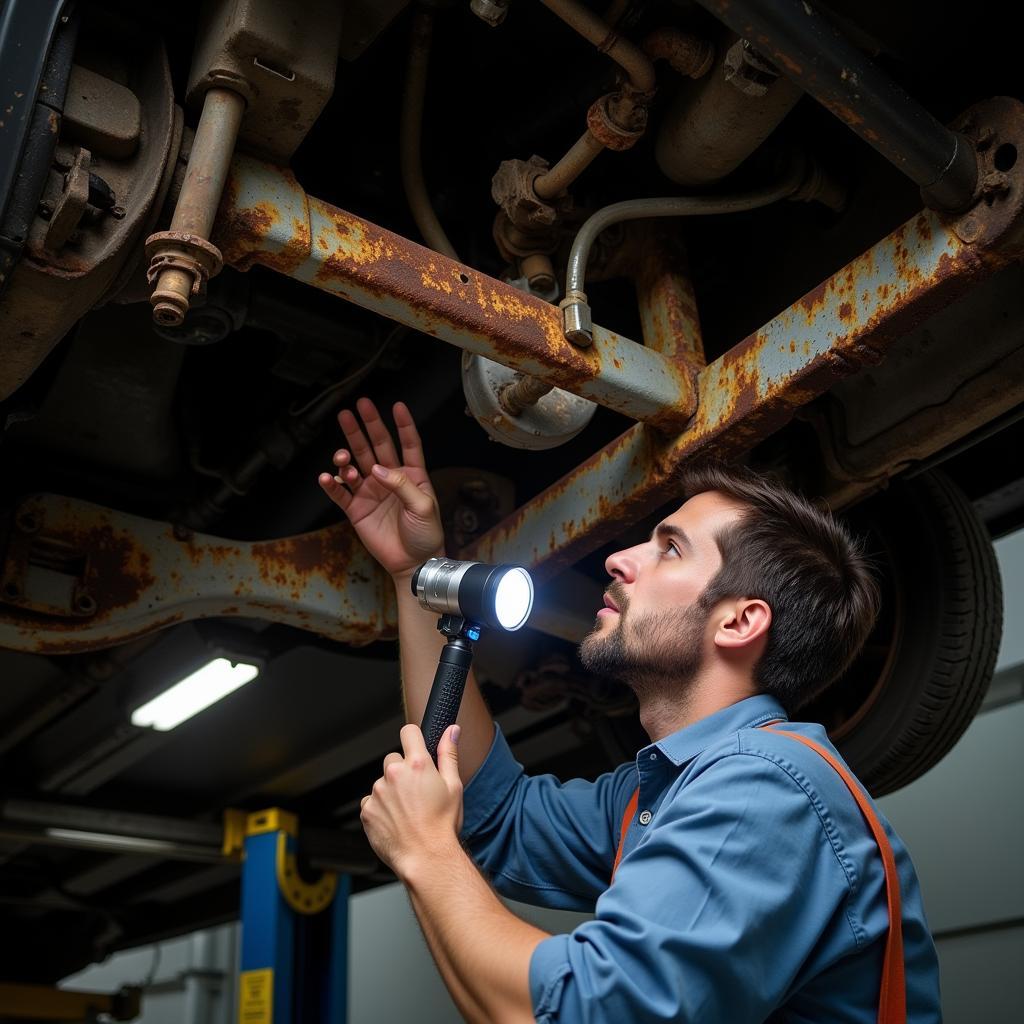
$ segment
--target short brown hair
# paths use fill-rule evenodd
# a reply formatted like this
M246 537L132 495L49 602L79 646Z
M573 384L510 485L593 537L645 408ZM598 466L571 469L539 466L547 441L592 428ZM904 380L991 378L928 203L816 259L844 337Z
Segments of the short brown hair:
M708 611L721 600L734 597L762 598L771 608L772 618L766 648L754 671L754 680L761 691L774 695L789 713L809 702L844 672L869 636L879 610L879 590L861 544L840 522L772 477L758 474L746 467L707 462L682 470L682 486L686 498L708 491L720 492L746 508L741 519L715 536L724 564L706 586L700 602Z

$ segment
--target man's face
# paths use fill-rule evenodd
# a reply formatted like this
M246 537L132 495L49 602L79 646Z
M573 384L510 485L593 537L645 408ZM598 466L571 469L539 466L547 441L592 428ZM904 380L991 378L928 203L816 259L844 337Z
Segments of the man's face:
M613 580L606 592L607 607L600 609L594 630L584 639L579 652L584 666L595 673L622 681L639 692L665 685L681 687L694 679L712 642L713 630L708 629L709 611L698 601L706 586L723 565L715 536L742 515L739 505L715 491L695 495L656 527L650 539L607 558L606 567Z

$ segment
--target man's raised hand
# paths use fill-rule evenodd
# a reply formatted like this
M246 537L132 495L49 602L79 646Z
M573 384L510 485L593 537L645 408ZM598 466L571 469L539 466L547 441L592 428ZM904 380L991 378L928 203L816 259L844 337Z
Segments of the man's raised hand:
M401 456L396 450L390 434L374 403L367 398L360 398L356 405L362 423L350 409L342 409L337 420L350 447L337 450L333 457L336 473L320 473L320 487L346 515L366 549L393 576L406 576L426 559L442 554L444 541L437 501L427 473L421 440L408 407L400 402L394 405L393 414L401 449Z

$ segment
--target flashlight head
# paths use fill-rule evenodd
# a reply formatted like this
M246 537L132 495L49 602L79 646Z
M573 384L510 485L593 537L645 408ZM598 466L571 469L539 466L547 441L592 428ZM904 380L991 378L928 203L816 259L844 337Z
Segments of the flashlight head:
M524 567L509 564L491 565L477 562L432 558L418 568L412 579L412 590L422 607L440 614L458 615L470 621L509 631L516 631L525 624L532 609L534 592L531 577Z

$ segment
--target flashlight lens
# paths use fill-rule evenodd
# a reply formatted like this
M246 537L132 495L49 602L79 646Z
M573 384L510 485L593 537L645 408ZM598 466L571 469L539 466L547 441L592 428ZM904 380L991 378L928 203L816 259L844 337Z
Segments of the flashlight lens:
M533 598L532 583L528 574L523 569L516 567L506 572L499 581L494 600L496 616L501 626L507 630L517 630L525 621L531 610Z

